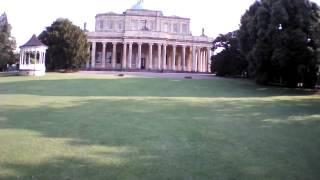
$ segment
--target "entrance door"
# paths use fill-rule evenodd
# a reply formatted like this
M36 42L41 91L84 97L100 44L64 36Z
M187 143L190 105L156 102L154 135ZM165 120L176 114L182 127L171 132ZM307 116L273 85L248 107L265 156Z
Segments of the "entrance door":
M141 58L141 69L145 69L146 67L146 59L145 58Z

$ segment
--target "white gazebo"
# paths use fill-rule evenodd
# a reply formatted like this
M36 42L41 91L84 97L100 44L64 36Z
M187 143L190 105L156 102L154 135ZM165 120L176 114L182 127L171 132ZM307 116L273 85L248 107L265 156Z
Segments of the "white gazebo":
M45 63L45 57L46 51L48 47L41 42L36 36L37 35L33 35L29 41L20 47L20 64L19 69L22 75L42 76L45 75L46 70Z

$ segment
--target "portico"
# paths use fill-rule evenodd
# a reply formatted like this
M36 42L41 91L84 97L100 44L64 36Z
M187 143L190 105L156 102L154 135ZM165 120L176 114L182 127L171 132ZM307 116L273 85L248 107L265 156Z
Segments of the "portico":
M111 41L96 42L90 42L90 46L89 51L91 55L87 62L87 68L114 70L140 70L163 71L173 71L196 72L209 72L209 65L211 54L211 48L203 45L194 46L190 44L173 44L161 42L149 42L147 43L130 41L124 42L115 42Z
M88 51L90 56L86 64L86 69L103 70L135 70L158 71L189 72L209 72L209 65L211 54L212 39L204 35L204 33L200 36L192 36L190 29L190 19L174 16L164 16L161 11L144 10L141 4L133 6L131 9L126 10L123 14L110 13L98 14L96 17L96 28L95 32L88 32L87 34L90 45Z

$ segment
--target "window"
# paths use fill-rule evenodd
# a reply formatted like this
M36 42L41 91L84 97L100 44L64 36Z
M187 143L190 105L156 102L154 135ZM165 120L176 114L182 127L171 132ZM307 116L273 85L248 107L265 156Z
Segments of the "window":
M183 24L182 26L182 30L184 34L188 34L188 28L187 24Z
M104 28L104 21L102 20L100 20L99 23L100 30L103 30Z
M118 29L120 30L124 29L122 27L122 23L119 23L118 25Z
M173 32L175 33L179 33L180 29L179 31L179 25L178 24L174 24L173 27Z
M168 27L168 31L166 31L171 33L172 32L171 25L169 22Z
M138 30L138 21L136 20L132 20L131 25L132 30Z
M140 20L139 27L140 30L145 30L146 29L146 25L147 21L145 20Z
M164 26L163 30L164 32L168 32L168 23L165 23Z
M150 30L154 30L155 29L154 26L155 23L152 21L151 22L150 20L148 29Z
M107 26L108 29L111 30L113 29L113 21L108 21Z

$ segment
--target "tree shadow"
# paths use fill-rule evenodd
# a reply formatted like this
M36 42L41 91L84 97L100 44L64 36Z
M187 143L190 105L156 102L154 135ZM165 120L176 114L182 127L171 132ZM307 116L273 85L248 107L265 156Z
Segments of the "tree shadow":
M49 104L43 104L36 106L13 106L1 107L0 130L18 131L25 130L36 132L36 138L45 138L43 142L63 140L64 144L60 147L62 152L57 153L52 157L41 159L35 161L0 162L0 167L6 169L17 172L19 178L15 175L4 175L0 178L7 179L211 179L215 178L222 179L320 179L319 171L320 167L318 150L320 146L318 138L320 121L309 121L305 123L294 122L290 123L275 123L262 121L269 118L274 119L283 119L293 116L310 115L314 116L318 114L319 101L278 101L277 103L266 101L255 102L249 101L238 102L228 101L218 103L206 102L201 104L188 103L177 100L149 100L115 99L78 99L61 105ZM50 148L43 147L43 151L51 151ZM41 152L32 156L37 159Z
M249 81L223 80L180 80L178 81L170 79L134 78L127 78L123 79L80 79L42 80L7 82L1 82L0 94L23 94L49 96L138 96L145 97L149 96L162 97L259 97L282 96L302 96L315 94L317 92L304 90L270 87L261 87Z

